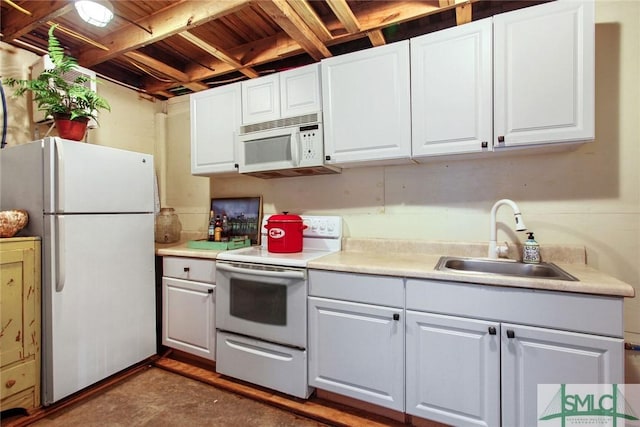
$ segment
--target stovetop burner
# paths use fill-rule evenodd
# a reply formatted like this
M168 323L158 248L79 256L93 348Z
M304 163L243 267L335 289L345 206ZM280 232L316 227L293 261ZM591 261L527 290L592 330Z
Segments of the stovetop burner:
M308 216L302 215L303 223L308 226L303 232L303 252L289 253L274 253L268 251L266 231L264 227L269 216L265 215L262 222L262 236L261 245L222 252L217 256L217 260L264 264L293 267L306 267L308 261L315 259L333 252L341 251L342 233L342 218L337 216Z

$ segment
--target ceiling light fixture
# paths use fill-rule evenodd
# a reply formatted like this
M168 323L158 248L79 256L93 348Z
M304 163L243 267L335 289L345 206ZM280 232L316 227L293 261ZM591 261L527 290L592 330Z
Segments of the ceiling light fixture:
M88 23L100 27L104 27L113 19L114 15L112 4L107 0L75 0L75 7L78 13L83 20Z

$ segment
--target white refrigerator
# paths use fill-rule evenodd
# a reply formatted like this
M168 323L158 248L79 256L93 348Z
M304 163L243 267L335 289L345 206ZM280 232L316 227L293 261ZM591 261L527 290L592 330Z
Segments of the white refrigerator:
M40 140L0 150L0 209L26 209L30 215L29 224L19 235L42 236L42 403L48 405L156 354L154 252L154 168L152 155L54 138Z

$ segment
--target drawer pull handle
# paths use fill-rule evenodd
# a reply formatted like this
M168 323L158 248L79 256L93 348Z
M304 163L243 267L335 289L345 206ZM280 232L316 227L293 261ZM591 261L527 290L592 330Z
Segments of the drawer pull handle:
M515 337L515 334L513 330L507 330L507 337L511 339Z
M394 313L393 316L393 320L398 321L400 319L400 315L398 313Z
M185 272L189 272L190 270L190 268L188 267L184 267L183 270Z
M213 294L214 290L212 288L208 288L210 289L207 289L207 293L209 294Z
M494 326L490 326L488 329L489 334L492 335L496 335L497 332L495 327Z
M10 388L14 386L16 382L17 381L13 379L6 381L6 388Z

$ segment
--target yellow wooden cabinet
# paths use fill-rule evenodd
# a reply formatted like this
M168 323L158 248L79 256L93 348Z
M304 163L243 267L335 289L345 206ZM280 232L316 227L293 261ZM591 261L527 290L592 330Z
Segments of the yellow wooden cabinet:
M23 408L28 411L40 407L40 359L41 275L41 255L39 238L0 238L0 410L15 408Z

